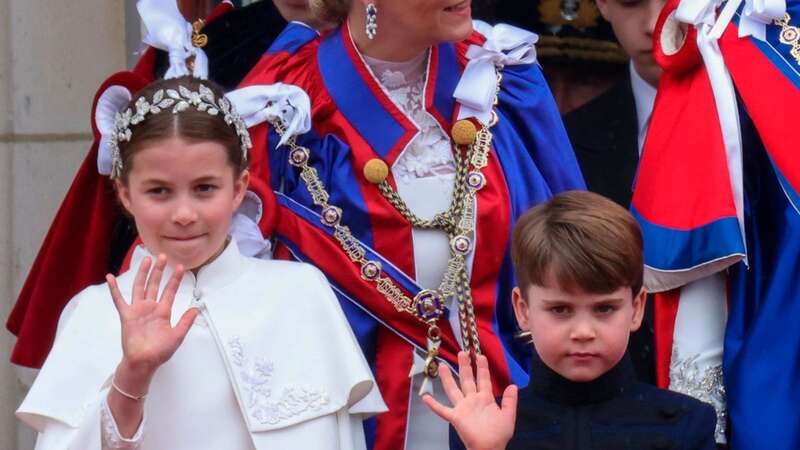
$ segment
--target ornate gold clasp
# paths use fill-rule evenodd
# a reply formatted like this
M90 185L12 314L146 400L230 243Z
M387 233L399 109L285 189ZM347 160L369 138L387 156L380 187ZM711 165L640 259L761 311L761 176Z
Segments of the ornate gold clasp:
M205 21L202 19L197 19L192 25L193 32L192 35L192 45L197 48L202 48L206 46L208 42L208 37L206 34L202 34L201 31L205 24Z

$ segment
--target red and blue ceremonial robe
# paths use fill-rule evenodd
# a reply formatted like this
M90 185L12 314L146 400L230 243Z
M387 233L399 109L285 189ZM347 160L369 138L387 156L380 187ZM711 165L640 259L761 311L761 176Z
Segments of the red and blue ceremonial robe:
M10 359L14 365L37 369L43 364L52 346L61 312L69 300L87 286L102 283L107 273L119 273L126 254L130 256L136 233L129 219L124 217L112 186L107 177L98 173L98 148L101 136L94 119L100 97L109 88L122 87L134 94L151 82L161 77L169 65L168 54L149 46L131 71L115 73L102 83L92 103L92 119L93 143L78 171L49 229L7 321L7 329L17 337ZM205 25L201 30L208 39L204 49L209 59L210 78L227 89L235 87L277 35L285 22L272 2L259 2L243 8L234 8L230 2L220 2L205 19ZM263 198L270 195L262 185L250 186ZM271 228L268 212L264 217L262 229L268 235Z
M692 41L700 31L690 25L689 36L680 52L659 55L664 70L631 205L644 233L646 268L666 291L656 301L657 352L661 385L667 384L673 321L682 285L721 270L727 274L728 319L725 334L723 364L731 449L800 449L800 363L800 200L800 159L797 152L796 111L800 95L800 1L787 0L786 15L767 21L763 38L741 34L750 2L742 3L710 48L721 56L720 65L713 64L714 54L701 53ZM714 79L720 67L729 75L730 103ZM733 129L726 117L735 119ZM662 13L662 24L670 11Z
M309 93L312 109L312 130L296 140L311 150L310 165L316 169L331 197L330 203L343 209L343 222L368 251L368 258L380 262L385 273L411 298L422 289L416 284L411 225L363 175L366 162L378 158L391 167L418 130L385 94L360 57L345 26L320 37L315 31L298 24L290 24L243 82L242 86L279 82L296 85ZM510 300L515 282L508 249L513 222L526 210L562 191L585 187L555 104L537 63L505 67L497 107L499 121L492 129L494 137L489 164L483 171L488 184L477 193L476 239L471 285L483 353L488 357L497 395L510 383L526 386L529 345L515 340L516 326ZM315 206L297 170L288 163L288 148L276 146L280 138L267 125L251 128L253 143L251 172L279 191L280 216L276 233L278 256L309 262L322 270L332 284L375 375L389 410L368 424L369 447L384 450L404 448L409 400L411 394L409 372L413 362L412 349L426 350L426 326L406 313L397 311L372 283L364 280L357 265L350 260L332 234L332 230L321 223L319 208ZM425 107L445 130L450 130L460 108L453 95L467 61L466 52L469 44L482 45L484 37L475 32L467 42L439 44L431 49L425 92ZM457 340L447 321L442 321L441 359L453 366L459 349Z

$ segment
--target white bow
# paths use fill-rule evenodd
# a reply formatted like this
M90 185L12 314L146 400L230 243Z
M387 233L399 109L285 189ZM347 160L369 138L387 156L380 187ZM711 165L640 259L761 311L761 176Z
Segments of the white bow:
M165 79L175 78L191 74L195 77L201 79L208 79L208 58L203 50L192 45L192 25L188 23L179 11L176 0L138 0L137 9L148 32L142 41L146 44L168 52L170 66L164 76ZM194 55L194 68L191 73L186 64L186 59Z
M244 121L248 128L266 121L273 123L279 120L285 129L278 146L284 145L290 137L306 133L311 129L311 102L306 92L296 86L280 83L270 85L257 85L241 88L226 94L240 116Z
M739 37L752 36L762 41L766 40L766 25L770 24L773 20L782 18L786 12L786 0L748 0L745 5L739 27Z
M461 105L459 119L467 117L474 117L484 123L489 121L497 89L496 67L501 67L509 65L530 64L536 62L536 55L535 44L538 40L538 36L528 31L506 24L499 24L493 27L484 22L474 20L474 28L486 37L486 41L482 47L473 45L468 48L466 55L469 60L453 95Z
M237 210L233 217L231 224L230 234L235 238L241 254L252 257L263 259L270 259L271 255L271 244L269 240L265 239L258 225L263 213L263 205L261 200L258 195L251 191L247 191L241 205Z
M108 144L111 136L114 132L114 123L116 114L124 110L133 97L127 88L117 85L111 86L102 93L98 100L94 118L96 126L101 135L101 139L98 148L97 162L98 172L102 175L109 176L112 170L113 160Z
M722 4L723 0L682 0L677 9L676 17L683 22L698 26L700 24L714 25L708 36L716 40L720 38L743 1L745 2L739 25L738 35L740 38L750 36L763 41L766 37L766 25L770 24L773 20L782 18L786 11L786 0L728 0L724 7L717 17L716 10Z

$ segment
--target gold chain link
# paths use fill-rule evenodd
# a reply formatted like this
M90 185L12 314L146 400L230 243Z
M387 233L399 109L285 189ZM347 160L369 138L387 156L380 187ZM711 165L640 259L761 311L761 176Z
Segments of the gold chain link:
M460 147L455 146L456 173L453 197L447 210L428 220L422 219L415 215L389 183L384 180L378 184L378 189L391 205L416 228L441 230L446 233L451 243L450 256L446 272L438 289L434 292L441 296L453 297L457 304L463 345L477 354L481 353L474 307L465 255L473 250L475 225L474 208L475 196L485 183L481 170L487 166L492 139L492 134L489 129L497 123L497 116L492 111L492 121L478 131L475 142L469 146L464 156ZM428 326L428 352L424 372L427 377L437 377L438 365L435 360L440 341L437 323L441 312L428 318L420 316L416 299L409 298L389 277L384 276L379 263L366 259L367 252L347 226L342 224L341 209L329 204L330 197L316 169L309 165L310 149L296 144L296 136L291 136L286 144L289 148L289 163L300 169L300 175L315 205L321 208L321 222L334 229L334 237L351 260L359 266L364 279L375 283L377 289L398 311L410 314ZM277 121L271 124L281 137L285 132L285 125ZM477 176L483 181L480 186L471 186L467 178L471 176ZM467 251L457 249L457 239L467 240ZM499 91L502 74L497 70L497 91Z

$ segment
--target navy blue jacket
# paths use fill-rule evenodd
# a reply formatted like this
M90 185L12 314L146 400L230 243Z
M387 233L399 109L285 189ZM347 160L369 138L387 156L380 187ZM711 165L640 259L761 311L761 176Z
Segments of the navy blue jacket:
M622 450L714 450L716 446L714 438L716 415L712 406L685 395L656 388L648 384L638 382L630 359L627 355L618 365L596 380L584 383L571 382L554 372L534 356L530 385L520 391L515 431L507 450L571 450L575 449Z

